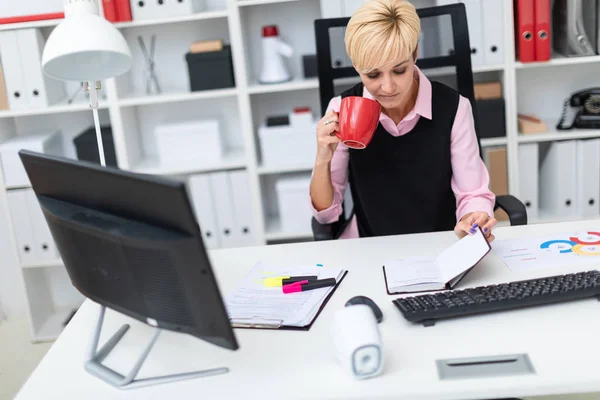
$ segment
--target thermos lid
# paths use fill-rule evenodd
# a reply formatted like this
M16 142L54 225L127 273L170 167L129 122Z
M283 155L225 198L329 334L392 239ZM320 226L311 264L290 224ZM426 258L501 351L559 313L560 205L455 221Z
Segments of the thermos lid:
M267 37L278 36L278 26L276 25L269 25L267 26L263 26L263 37Z

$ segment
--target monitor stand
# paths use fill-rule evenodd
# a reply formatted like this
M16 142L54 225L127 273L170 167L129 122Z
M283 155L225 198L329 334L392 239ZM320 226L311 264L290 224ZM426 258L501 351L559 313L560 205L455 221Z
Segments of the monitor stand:
M192 372L161 376L136 380L135 378L156 341L162 329L156 328L151 339L129 373L125 376L103 365L102 362L125 334L130 327L128 324L123 325L106 343L99 351L97 350L106 308L107 307L101 306L98 319L87 354L85 363L84 363L86 371L113 386L120 389L129 389L172 382L182 380L221 374L229 372L229 368L221 368Z

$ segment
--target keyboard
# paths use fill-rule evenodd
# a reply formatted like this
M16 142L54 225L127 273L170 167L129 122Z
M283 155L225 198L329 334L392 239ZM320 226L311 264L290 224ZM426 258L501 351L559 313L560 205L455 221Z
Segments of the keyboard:
M553 276L478 287L427 294L395 299L393 303L408 321L421 323L425 326L434 325L436 320L455 317L527 307L587 298L598 296L600 301L600 271L595 270L584 272Z

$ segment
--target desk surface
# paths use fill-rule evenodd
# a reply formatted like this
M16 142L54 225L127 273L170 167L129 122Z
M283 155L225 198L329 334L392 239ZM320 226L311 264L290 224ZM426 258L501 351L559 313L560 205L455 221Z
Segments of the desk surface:
M381 269L383 260L402 256L436 254L456 240L453 232L283 245L213 251L211 258L222 292L227 294L258 260L298 265L320 263L326 266L340 265L348 269L349 273L309 332L235 329L241 348L237 351L225 350L184 334L163 332L140 372L139 378L223 366L231 368L227 374L126 391L114 389L84 371L83 361L97 315L98 305L87 300L38 366L17 397L18 400L50 398L73 399L155 399L178 398L229 399L259 398L264 399L474 399L600 391L600 380L597 366L600 355L597 339L600 326L600 303L596 299L441 321L431 328L406 322L391 302L396 296L386 295ZM369 380L355 381L343 373L334 360L328 333L331 316L349 298L358 294L372 297L385 314L380 328L384 345L385 365L383 375ZM517 353L529 353L536 375L449 381L439 381L435 363L437 359L470 357ZM122 323L130 323L132 327L105 362L109 367L126 372L151 335L151 328L110 310L106 314L104 333L113 333ZM458 286L463 287L592 269L597 265L520 273L511 272L492 252ZM498 239L585 230L599 230L600 220L498 228L495 233Z

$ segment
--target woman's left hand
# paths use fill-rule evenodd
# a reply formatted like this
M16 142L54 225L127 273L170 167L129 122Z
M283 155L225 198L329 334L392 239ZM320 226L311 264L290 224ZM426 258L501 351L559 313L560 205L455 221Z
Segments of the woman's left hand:
M456 235L460 238L462 238L469 234L474 234L477 228L481 226L484 236L487 238L488 242L492 242L496 238L492 233L492 231L497 222L495 218L491 217L485 212L473 212L464 215L454 228Z

